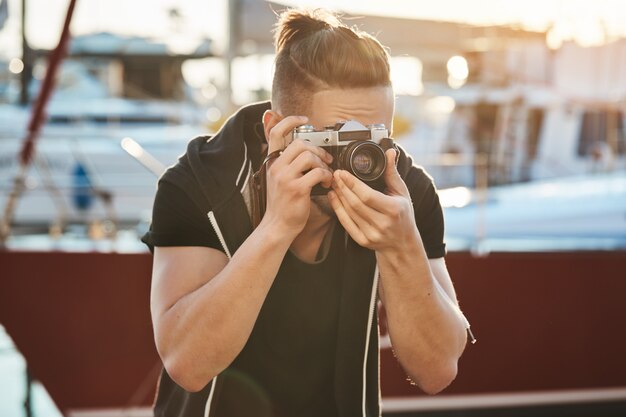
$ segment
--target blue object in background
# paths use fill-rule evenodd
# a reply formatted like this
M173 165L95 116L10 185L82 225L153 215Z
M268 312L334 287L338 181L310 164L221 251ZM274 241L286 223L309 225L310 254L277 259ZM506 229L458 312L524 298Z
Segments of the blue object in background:
M86 211L92 206L94 198L92 191L92 184L88 173L85 167L79 162L77 162L72 172L72 180L73 184L72 193L72 202L77 210L82 211Z

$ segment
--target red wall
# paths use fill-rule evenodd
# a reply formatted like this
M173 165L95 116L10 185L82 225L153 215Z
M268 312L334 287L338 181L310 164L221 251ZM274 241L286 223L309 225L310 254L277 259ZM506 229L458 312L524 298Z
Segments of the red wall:
M477 259L466 253L450 253L446 260L462 306L479 341L468 347L461 360L457 379L444 393L463 393L626 386L626 331L626 252L571 252L550 254L522 253L497 253ZM0 252L0 320L28 361L34 377L42 381L61 410L97 407L119 407L150 404L160 363L154 347L149 312L151 257L147 254ZM406 382L406 377L388 349L381 353L383 396L417 395L420 391Z

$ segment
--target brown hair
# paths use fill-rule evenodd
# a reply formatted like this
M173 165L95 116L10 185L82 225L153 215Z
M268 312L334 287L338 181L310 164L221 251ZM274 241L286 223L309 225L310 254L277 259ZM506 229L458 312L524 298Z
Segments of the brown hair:
M307 111L313 94L324 89L339 88L344 89L383 86L391 86L389 63L389 57L384 47L371 35L341 23L336 15L320 9L310 11L304 10L289 10L282 13L276 25L275 34L276 57L272 93L272 101L274 109L279 108L284 115L301 114Z

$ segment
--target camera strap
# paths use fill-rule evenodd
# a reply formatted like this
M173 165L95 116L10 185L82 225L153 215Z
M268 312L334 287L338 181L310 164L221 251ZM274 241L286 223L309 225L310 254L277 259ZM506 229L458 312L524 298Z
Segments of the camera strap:
M254 193L253 197L252 218L252 222L253 228L256 228L260 223L265 213L267 201L267 166L269 162L281 156L282 150L277 150L268 154L263 161L258 171L253 174L253 189Z

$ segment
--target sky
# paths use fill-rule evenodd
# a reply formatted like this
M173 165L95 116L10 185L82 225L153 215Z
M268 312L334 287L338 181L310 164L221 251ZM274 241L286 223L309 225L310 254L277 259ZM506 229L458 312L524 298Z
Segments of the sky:
M585 47L611 40L617 36L626 36L626 0L427 0L351 0L275 0L286 5L333 8L356 14L378 14L400 17L450 21L483 25L510 24L533 30L545 31L553 27L548 37L558 46L562 40L573 39ZM213 39L217 54L223 53L227 45L227 0L78 0L72 23L72 33L76 35L104 31L120 34L150 37L183 47L179 52L189 52L199 38L208 37ZM53 48L57 43L69 0L27 0L27 38L33 48ZM21 56L20 26L21 0L9 0L9 19L0 33L0 61ZM245 75L239 78L248 84L241 89L253 90L260 87L267 88L271 80L271 59L264 65L254 59L267 61L267 57L249 58L255 62L244 62L233 70ZM182 68L189 83L206 83L208 72L217 83L224 83L225 72L219 63L191 62ZM399 62L391 63L398 80L414 79L402 75L422 70L420 62ZM181 16L178 27L170 18L169 10L177 8ZM422 86L418 84L407 86L409 94L419 93ZM268 70L258 71L257 77L250 77L250 65Z
M625 30L626 2L622 0L469 0L439 0L435 1L413 0L362 0L358 1L338 0L280 0L285 4L312 5L316 7L344 7L351 11L367 14L374 10L377 14L400 17L466 22L483 25L509 24L514 21L527 29L544 30L555 20L564 19L578 22L593 21L600 17L612 27L621 27L622 34Z
M284 4L339 8L353 13L370 14L374 13L395 16L454 21L488 25L513 23L530 29L545 30L554 24L565 37L576 33L578 37L596 38L606 32L611 36L619 35L626 36L626 0L439 0L435 1L415 0L362 0L358 1L342 0L279 0ZM183 17L182 33L189 36L209 36L215 40L217 45L223 47L225 42L227 0L78 0L72 27L74 34L81 34L97 31L112 31L116 33L167 38L176 34L167 10L177 6ZM33 47L50 48L56 45L69 0L27 0L27 35ZM19 21L21 0L8 0L10 17L6 27L0 33L0 55L6 57L19 54Z
M155 37L169 37L176 33L175 29L168 15L168 10L175 7L181 12L183 24L181 32L191 37L209 36L222 46L225 39L226 21L226 0L77 0L71 28L74 35L103 31L110 31L121 34ZM36 48L53 48L57 43L70 0L27 0L27 37L31 45ZM9 0L9 20L0 34L0 56L5 57L20 54L20 28L21 0Z

